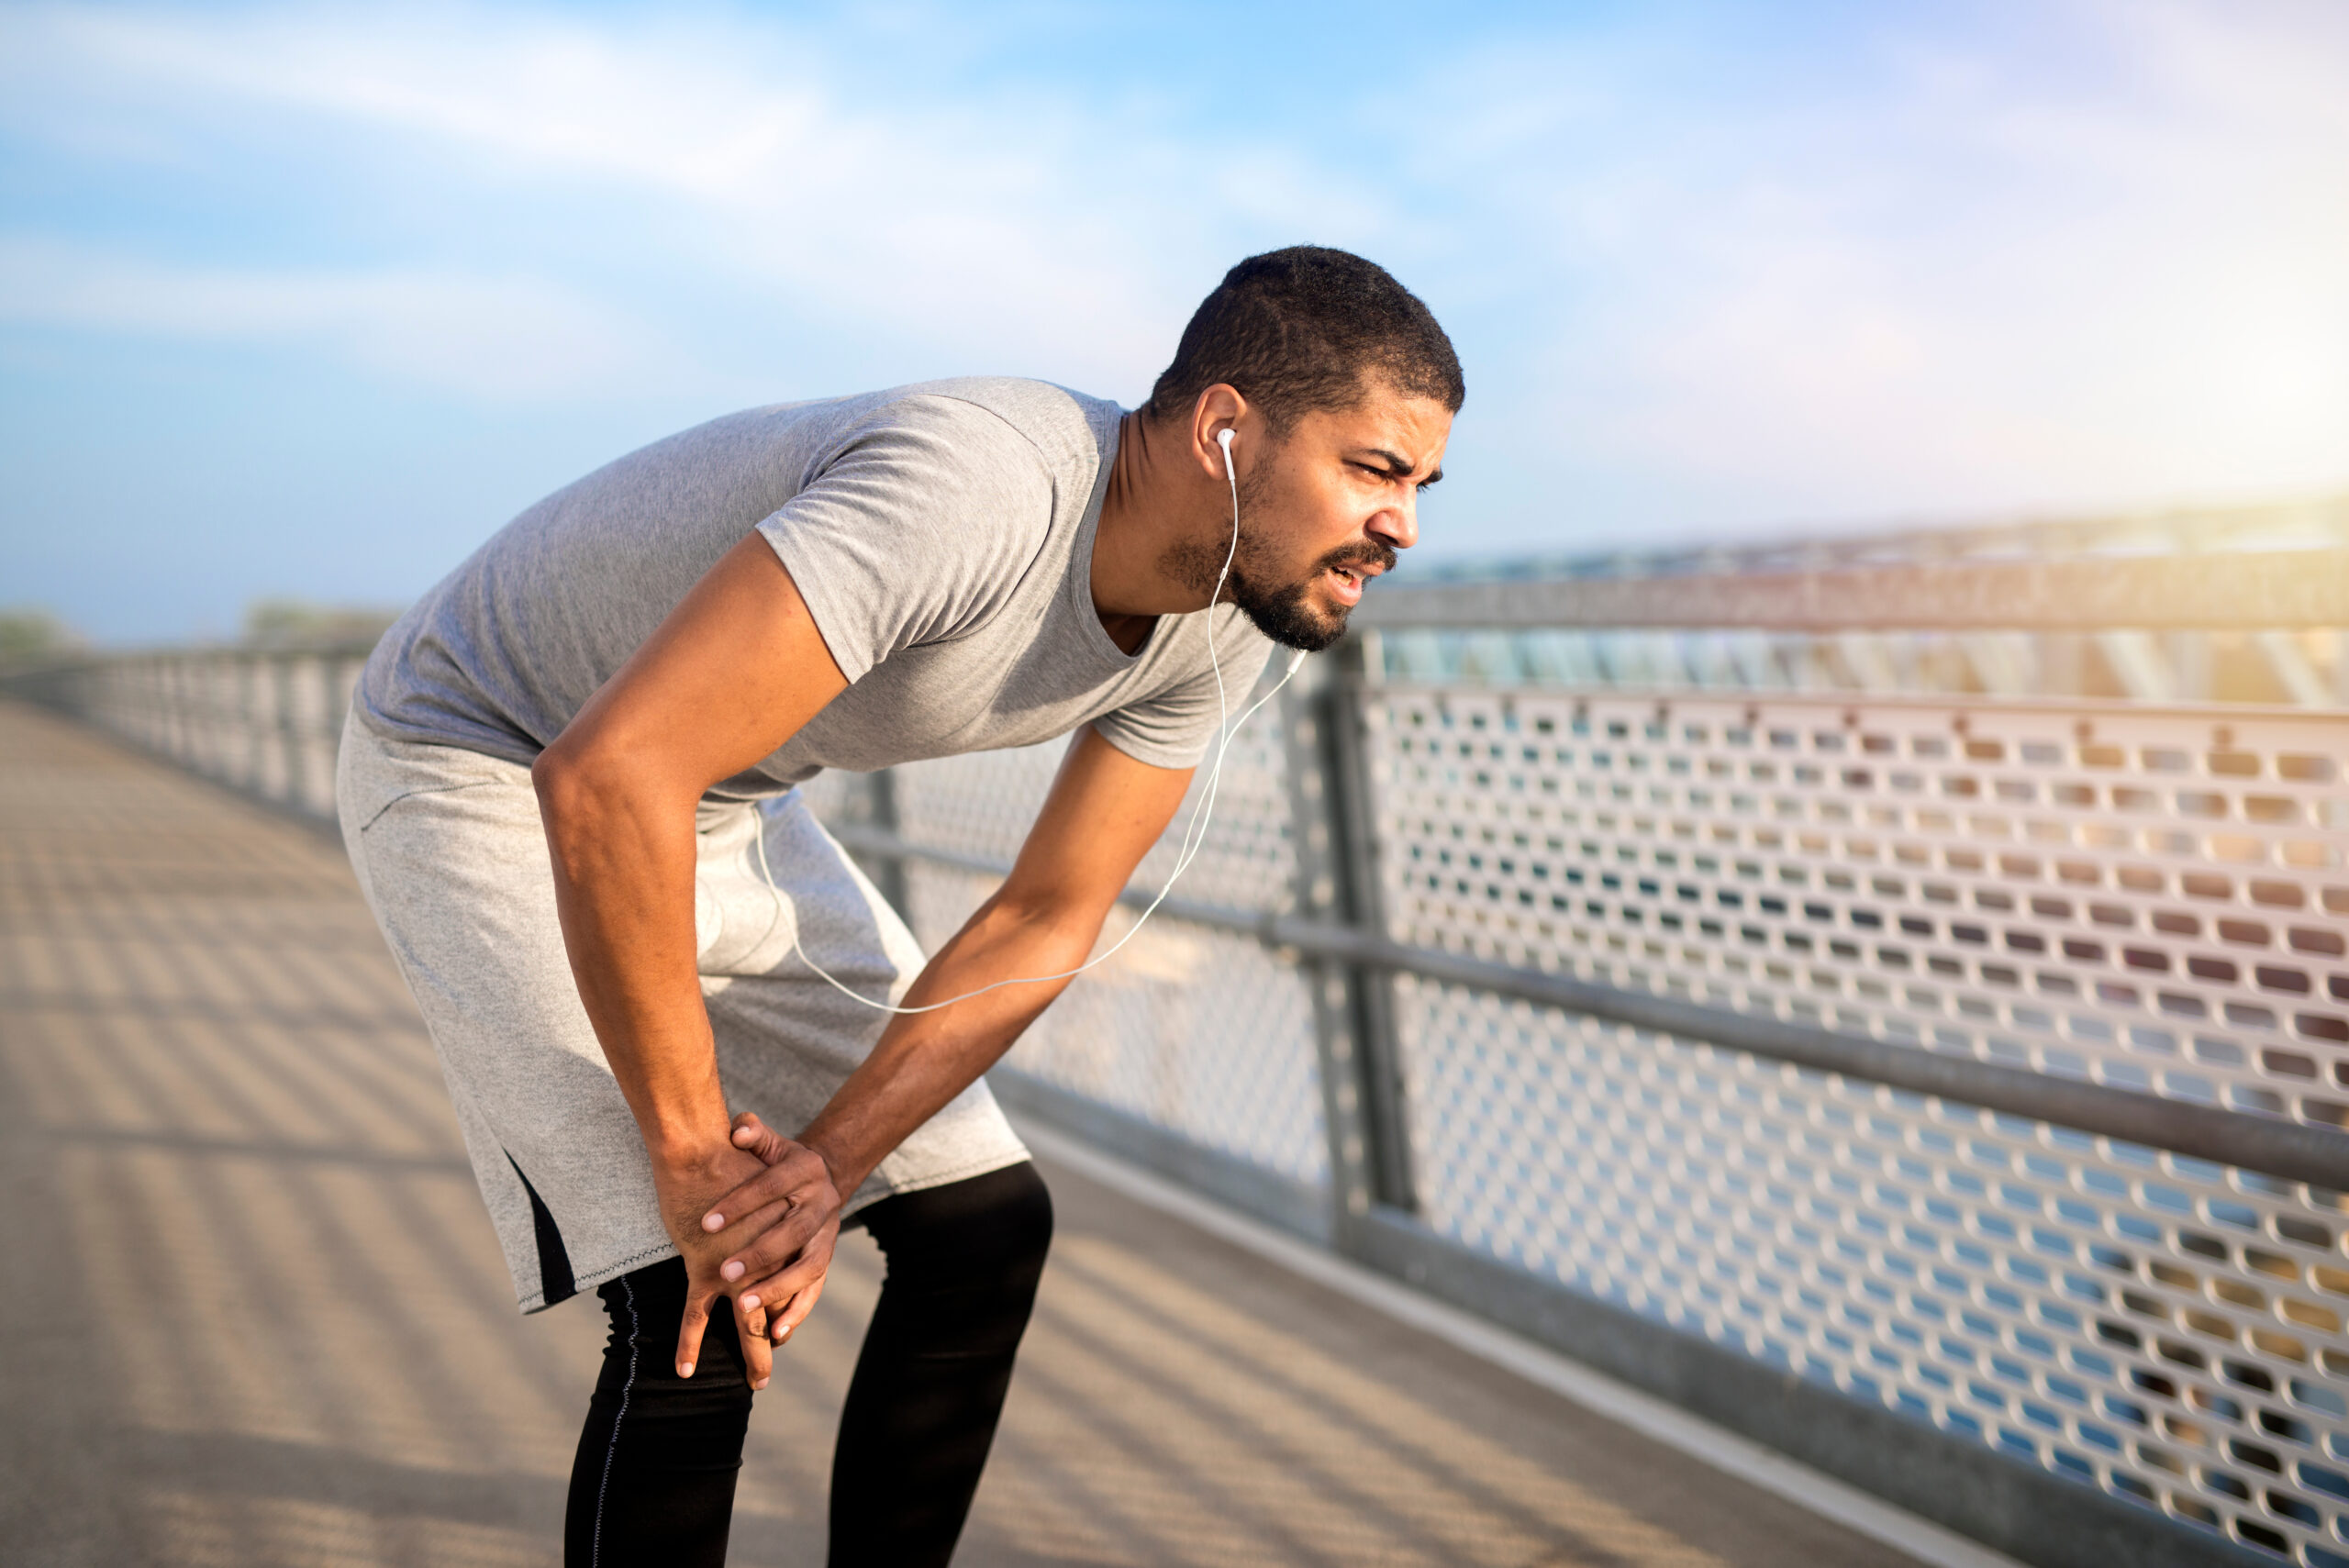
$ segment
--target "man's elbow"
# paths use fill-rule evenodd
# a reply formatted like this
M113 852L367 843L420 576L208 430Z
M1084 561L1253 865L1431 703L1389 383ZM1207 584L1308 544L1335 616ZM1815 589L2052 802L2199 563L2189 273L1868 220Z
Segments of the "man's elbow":
M1113 889L1104 898L1098 889L1082 889L1063 884L1026 885L1012 878L1002 886L992 901L998 917L1021 925L1081 935L1088 943L1098 933L1117 898Z
M540 753L530 766L531 781L542 810L551 812L573 795L578 784L579 767L575 757L564 749L562 740L559 740Z
M591 821L612 805L622 782L610 759L595 747L580 745L565 735L543 751L531 765L531 778L542 817L551 828L579 826Z
M596 733L584 736L566 732L540 754L531 767L531 778L544 823L558 840L593 834L627 824L689 818L702 788L659 756Z

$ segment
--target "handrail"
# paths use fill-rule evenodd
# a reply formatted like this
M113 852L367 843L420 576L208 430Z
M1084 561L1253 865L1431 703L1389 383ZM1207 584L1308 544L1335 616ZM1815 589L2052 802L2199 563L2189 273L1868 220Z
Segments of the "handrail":
M2003 630L2092 631L2118 628L2268 630L2338 627L2349 622L2349 548L2000 562L1965 561L1775 573L1728 573L1381 586L1353 615L1353 625L1365 629L1717 628L1801 630Z
M1168 898L1161 909L1169 917L1254 937L1267 946L1468 987L1819 1070L2337 1191L2349 1191L2349 1134L1992 1063L1797 1023L1398 942L1334 923ZM874 856L918 860L980 874L1006 875L1009 862L920 845L873 826L842 823L829 829L844 847ZM1120 901L1137 907L1152 901L1148 891L1129 888Z

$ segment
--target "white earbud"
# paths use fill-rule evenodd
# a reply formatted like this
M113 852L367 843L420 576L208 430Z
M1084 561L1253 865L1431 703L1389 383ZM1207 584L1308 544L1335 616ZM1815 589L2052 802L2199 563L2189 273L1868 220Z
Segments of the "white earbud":
M930 1012L1009 985L1058 982L1079 975L1109 959L1133 939L1164 902L1203 847L1218 797L1225 757L1239 729L1295 676L1307 656L1303 649L1292 652L1281 679L1234 720L1230 713L1211 615L1201 616L1219 700L1219 735L1203 795L1186 829L1174 869L1161 890L1119 940L1082 965L1056 974L1004 979L942 1001L909 1007L877 1002L858 994L808 957L795 929L792 951L807 968L849 999L874 1010L902 1016ZM1218 432L1232 507L1232 535L1208 605L1209 610L1219 600L1236 552L1240 523L1240 498L1230 453L1237 431L1227 427ZM770 934L784 912L782 895L768 867L763 822L754 840L759 869L774 900L774 913L768 929Z

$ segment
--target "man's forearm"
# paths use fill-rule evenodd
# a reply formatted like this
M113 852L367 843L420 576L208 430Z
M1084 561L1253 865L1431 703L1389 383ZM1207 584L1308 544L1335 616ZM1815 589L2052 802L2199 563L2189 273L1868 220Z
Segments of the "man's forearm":
M931 1012L894 1018L871 1053L799 1137L823 1157L841 1195L852 1193L888 1153L992 1065L1069 982L1063 980L1006 986ZM991 899L931 960L901 1005L918 1006L963 995L1008 977L1063 973L1084 962L1099 933L1106 909L1052 906L1027 912Z
M566 946L583 1004L656 1164L690 1165L729 1147L729 1118L696 973L693 908L695 847L691 806L606 788L591 776L543 767L538 781Z

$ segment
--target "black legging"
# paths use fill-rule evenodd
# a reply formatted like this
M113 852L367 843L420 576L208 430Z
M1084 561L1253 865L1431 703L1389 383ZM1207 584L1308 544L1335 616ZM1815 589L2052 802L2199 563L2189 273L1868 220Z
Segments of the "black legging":
M1024 1162L967 1180L882 1200L857 1216L885 1252L886 1274L843 1409L832 1463L829 1562L833 1568L915 1568L949 1562L984 1467L1049 1246L1053 1220L1048 1191L1032 1165ZM722 1568L751 1397L730 1312L713 1314L695 1377L680 1380L671 1364L686 1293L684 1263L674 1257L598 1287L613 1325L572 1473L565 1528L566 1568L634 1568L637 1564Z

